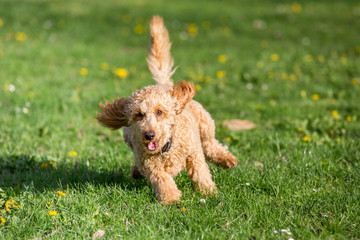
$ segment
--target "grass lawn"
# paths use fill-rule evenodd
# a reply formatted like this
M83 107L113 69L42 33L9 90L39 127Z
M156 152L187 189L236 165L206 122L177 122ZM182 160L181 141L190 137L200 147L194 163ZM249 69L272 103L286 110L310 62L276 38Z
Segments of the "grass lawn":
M105 239L360 239L360 233L360 2L313 0L302 1L230 0L225 1L205 0L194 1L94 0L61 1L57 0L1 0L0 8L0 239L89 239L100 229L105 231ZM179 67L174 76L175 82L183 79L195 82L198 91L195 97L210 112L217 124L217 138L239 158L239 166L227 171L210 164L213 178L219 190L218 196L203 199L199 192L195 192L185 171L175 179L183 195L181 202L168 206L158 204L150 184L145 180L134 180L129 177L134 158L122 139L122 131L113 132L98 125L95 118L99 102L119 96L128 96L132 91L154 83L147 68L146 61L150 18L156 14L163 16L173 42L172 53ZM222 121L228 119L246 119L256 124L256 128L249 131L234 132L222 126Z

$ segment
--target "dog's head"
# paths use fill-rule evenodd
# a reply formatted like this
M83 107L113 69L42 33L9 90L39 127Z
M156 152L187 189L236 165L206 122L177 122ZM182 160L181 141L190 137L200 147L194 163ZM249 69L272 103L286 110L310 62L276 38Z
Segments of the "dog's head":
M101 113L97 115L98 121L104 126L115 130L125 126L131 128L138 143L143 146L146 152L151 154L158 153L162 148L170 139L174 131L175 121L176 116L182 112L187 103L191 101L195 94L195 89L193 83L181 81L171 89L167 89L157 86L149 86L135 92L128 98L115 99L112 103L106 101L106 105L100 104L101 109Z

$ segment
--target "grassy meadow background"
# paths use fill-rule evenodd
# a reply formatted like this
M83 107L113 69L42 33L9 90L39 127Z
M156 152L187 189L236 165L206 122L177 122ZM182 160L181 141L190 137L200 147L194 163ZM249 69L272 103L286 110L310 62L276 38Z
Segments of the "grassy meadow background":
M219 1L211 0L187 1L104 0L49 1L41 0L22 1L0 0L0 239L90 239L99 230L105 230L105 239L360 239L360 233L360 160L360 2L314 0L300 1L230 0ZM219 190L218 196L204 199L198 192L194 192L185 171L175 179L183 195L180 203L169 206L158 205L150 185L146 180L133 180L129 177L133 156L123 142L121 131L113 132L98 125L95 118L99 102L119 96L128 96L132 91L154 83L147 69L146 60L150 18L156 14L163 16L173 42L172 53L179 67L174 76L175 82L183 79L195 82L198 91L195 97L212 115L217 124L217 138L239 158L239 166L227 171L211 165L211 172ZM249 131L234 132L222 126L221 122L228 119L246 119L256 124L256 128Z

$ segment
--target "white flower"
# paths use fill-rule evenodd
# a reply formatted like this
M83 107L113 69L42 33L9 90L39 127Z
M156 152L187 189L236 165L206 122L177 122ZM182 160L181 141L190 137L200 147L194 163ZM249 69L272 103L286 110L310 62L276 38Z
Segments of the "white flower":
M248 90L252 90L253 88L253 84L252 83L248 83L247 85L246 83L246 87Z
M23 106L22 111L24 114L28 114L29 112L29 111L25 106L24 108Z
M292 233L291 234L290 229L281 229L281 232L283 232L287 234L287 235L291 235Z
M315 192L317 192L317 190L315 189L311 189Z
M278 234L278 231L274 230L274 233L277 234Z
M263 88L261 89L265 91L269 89L268 85L264 84L260 87Z
M204 199L200 199L201 204L202 203L206 203L206 200Z
M250 186L250 183L245 183L246 186Z
M287 240L294 240L294 238L290 238Z
M8 86L8 90L11 92L13 92L17 89L16 88L13 84L9 84Z

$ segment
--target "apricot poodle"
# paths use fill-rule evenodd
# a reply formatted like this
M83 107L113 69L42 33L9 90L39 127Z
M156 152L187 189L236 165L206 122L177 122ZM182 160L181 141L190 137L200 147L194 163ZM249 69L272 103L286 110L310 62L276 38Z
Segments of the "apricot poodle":
M134 153L135 165L132 170L132 178L143 176L150 181L159 202L165 204L169 204L180 200L181 194L173 178L180 172L186 168L195 188L205 195L211 195L216 193L216 187L213 181L205 159L226 169L231 168L237 165L237 159L222 145L215 138L215 124L209 113L203 108L201 104L192 99L196 93L193 83L181 81L174 86L171 77L174 72L173 65L173 60L170 53L171 44L167 30L164 25L162 18L158 16L154 16L150 24L150 44L147 61L151 74L157 85L148 86L132 93L130 97L117 99L112 102L106 101L106 105L100 104L101 113L96 116L101 125L116 130L123 127L124 139L126 143Z

